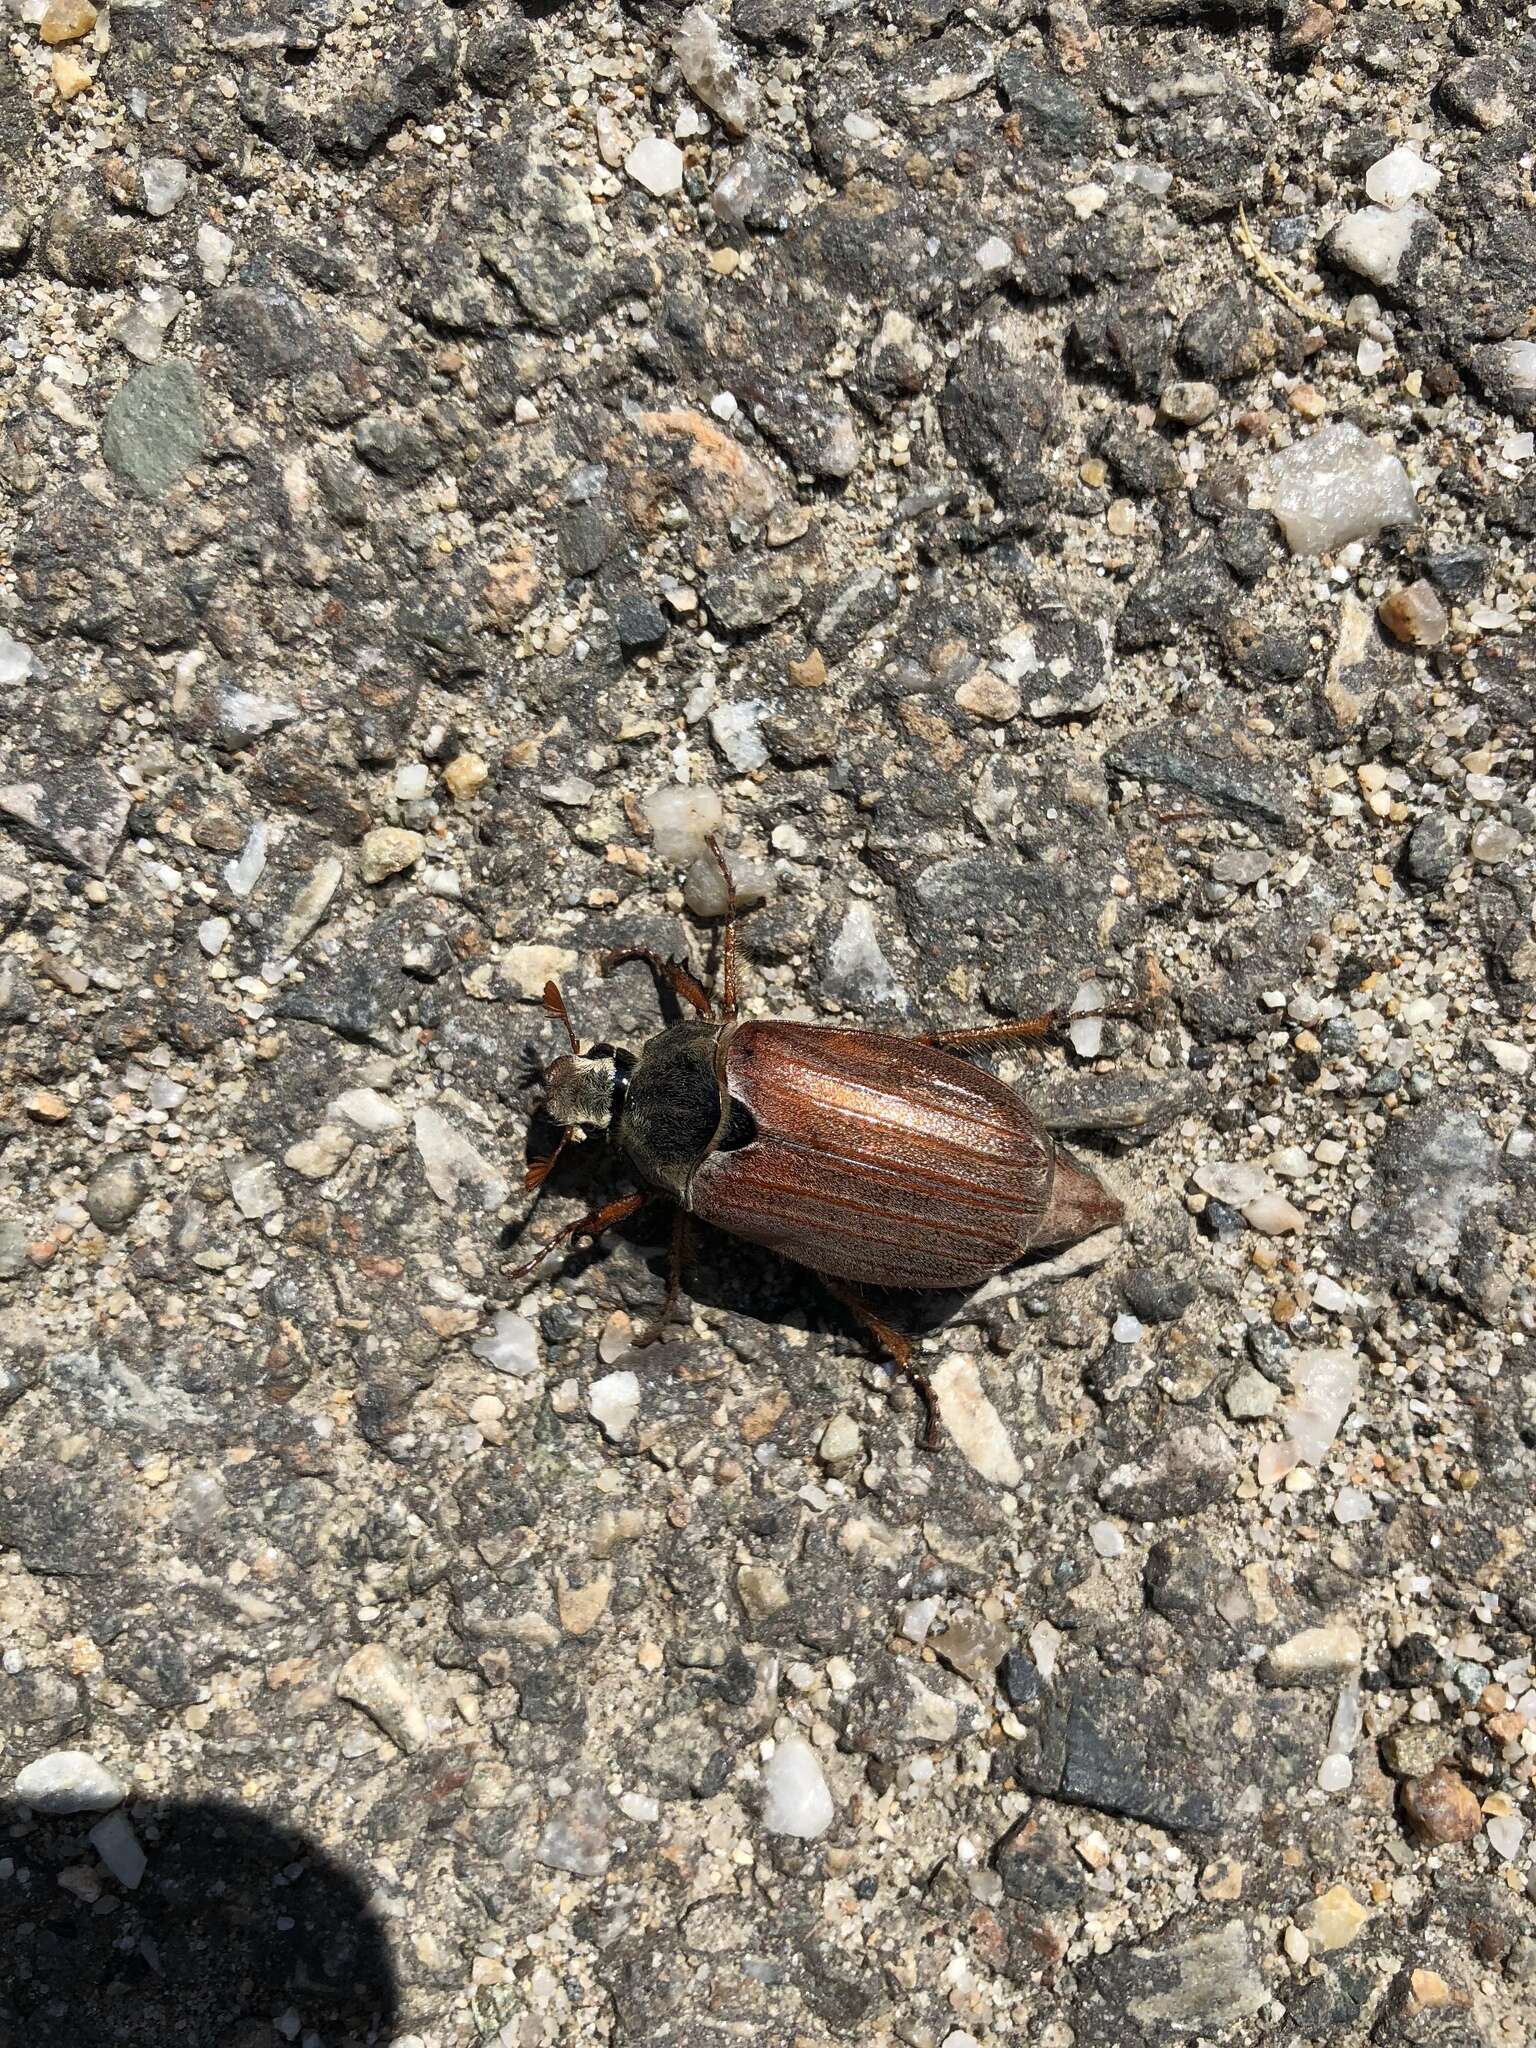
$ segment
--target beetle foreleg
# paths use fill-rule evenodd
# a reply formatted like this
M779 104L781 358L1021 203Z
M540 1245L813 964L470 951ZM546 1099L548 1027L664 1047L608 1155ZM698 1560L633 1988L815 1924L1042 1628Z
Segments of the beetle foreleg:
M925 1416L923 1448L932 1452L939 1447L939 1423L937 1399L928 1377L914 1361L912 1343L883 1319L845 1282L835 1276L819 1273L823 1286L852 1312L915 1388L923 1405Z
M556 1247L570 1239L581 1236L596 1238L608 1229L627 1219L655 1197L652 1191L646 1190L619 1199L563 1228L540 1248L533 1258L506 1275L511 1279L519 1278L533 1271Z
M650 949L639 947L616 949L603 956L601 966L605 975L619 965L636 960L644 961L658 978L681 999L706 1018L712 1014L710 999L700 984L680 962L667 959Z

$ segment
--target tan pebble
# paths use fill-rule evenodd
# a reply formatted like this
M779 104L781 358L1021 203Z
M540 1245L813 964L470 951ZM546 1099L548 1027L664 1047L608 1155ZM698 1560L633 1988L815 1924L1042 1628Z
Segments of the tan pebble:
M95 74L66 52L60 51L53 57L51 69L52 82L61 101L69 102L89 89L94 82Z
M1297 385L1289 395L1289 407L1301 417L1310 420L1320 418L1326 410L1326 402L1316 388L1308 384Z
M488 779L489 769L483 758L472 752L466 752L457 756L445 766L442 779L456 801L468 801L482 788Z
M421 857L426 845L425 839L417 832L394 827L381 827L369 832L363 839L360 852L363 880L369 884L377 884L409 868Z
M1081 464L1079 472L1081 481L1089 488L1102 489L1108 478L1108 468L1103 459L1098 457L1090 457Z
M990 722L1003 724L1017 717L1022 707L1022 697L1019 687L987 669L981 669L962 683L955 693L955 703L962 709Z
M97 21L97 9L86 0L49 0L38 27L41 40L51 46L76 41L88 34Z
M1451 2005L1467 2005L1466 1995L1457 1991L1436 1971L1417 1967L1411 1973L1407 2017L1412 2018L1422 2011L1442 2009Z
M571 1586L561 1579L557 1588L557 1604L562 1627L572 1636L583 1637L593 1629L607 1609L612 1585L612 1578L604 1573L580 1588Z
M37 1121L57 1123L67 1120L71 1114L72 1106L67 1100L51 1090L38 1089L26 1098L25 1106L27 1113Z
M798 660L790 660L787 665L788 674L791 681L801 687L820 688L828 681L828 672L825 660L819 649L812 649L810 653Z
M717 275L728 276L734 273L740 265L741 258L739 252L733 248L725 247L712 251L709 258L710 267Z
M1221 1857L1207 1864L1201 1872L1199 1883L1202 1896L1210 1901L1229 1902L1237 1900L1241 1895L1245 1876L1243 1864L1230 1857Z
M1134 533L1137 521L1136 508L1132 500L1118 499L1110 503L1105 516L1107 525L1111 533L1117 537L1129 537Z
M1432 585L1424 578L1392 591L1378 606L1378 617L1384 629L1402 644L1422 648L1436 647L1446 639L1449 627L1447 613Z
M1371 1916L1369 1909L1356 1899L1346 1884L1339 1883L1313 1901L1308 1911L1307 1926L1312 1945L1324 1951L1330 1951L1350 1945Z

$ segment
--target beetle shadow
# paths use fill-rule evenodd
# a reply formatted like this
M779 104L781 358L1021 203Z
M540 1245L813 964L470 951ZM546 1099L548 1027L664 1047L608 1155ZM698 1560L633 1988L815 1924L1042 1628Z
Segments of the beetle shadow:
M317 2038L327 2048L356 2048L393 2037L401 2018L399 1986L383 1919L372 1907L362 1881L300 1832L233 1803L165 1800L61 1817L0 1804L0 2048L223 2048Z

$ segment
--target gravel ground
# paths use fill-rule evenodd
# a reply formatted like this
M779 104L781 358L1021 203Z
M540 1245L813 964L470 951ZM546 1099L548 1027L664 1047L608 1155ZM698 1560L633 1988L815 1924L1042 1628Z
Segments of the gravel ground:
M7 2L0 75L0 1775L0 2044L768 2044L1536 2043L1536 1372L1532 722L1536 722L1536 11L1521 0L1208 0L528 0ZM716 820L739 873L747 1012L913 1029L1101 1000L1129 1013L999 1066L1127 1202L1125 1227L922 1311L945 1431L928 1455L911 1398L806 1275L704 1233L668 1341L632 1347L664 1284L663 1216L515 1278L539 1236L624 1188L601 1155L562 1160L529 1223L523 1168L550 1148L524 1073L558 1044L538 993L555 974L584 1035L637 1044L658 1016L644 971L599 974L608 947L716 950L719 882L698 852Z

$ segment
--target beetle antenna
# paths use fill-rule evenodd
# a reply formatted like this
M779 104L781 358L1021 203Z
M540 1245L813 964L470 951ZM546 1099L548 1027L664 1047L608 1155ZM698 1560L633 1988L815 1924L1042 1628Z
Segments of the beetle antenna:
M527 1169L524 1178L525 1189L531 1191L541 1188L556 1165L568 1141L567 1135L563 1133L551 1154L544 1158L531 1163Z
M545 983L542 1000L546 1011L558 1018L566 1031L572 1053L579 1056L580 1048L562 996L556 984L552 981Z

